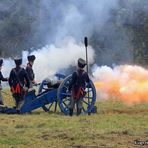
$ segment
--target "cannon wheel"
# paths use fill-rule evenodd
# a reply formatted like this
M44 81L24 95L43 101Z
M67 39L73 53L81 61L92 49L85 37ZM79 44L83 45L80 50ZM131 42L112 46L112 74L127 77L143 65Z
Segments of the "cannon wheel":
M54 108L54 112L56 112L58 101L57 103L57 99L56 97L54 102L53 100L53 102L43 106L42 107L45 112L47 112L51 111L52 108ZM46 92L46 91L50 91L47 85L47 81L45 80L43 80L39 88L38 93L39 94ZM61 80L65 78L65 76L61 74L55 74L55 76L59 79L57 80Z
M69 85L72 77L72 75L67 76L64 80L60 85L58 89L58 92L57 97L59 106L62 112L66 115L70 114L69 113L69 111L68 107L70 102L71 94L68 90ZM83 99L83 111L84 113L88 113L91 112L92 109L96 101L96 90L92 81L90 79L90 82L86 84L86 90L85 88L86 94Z

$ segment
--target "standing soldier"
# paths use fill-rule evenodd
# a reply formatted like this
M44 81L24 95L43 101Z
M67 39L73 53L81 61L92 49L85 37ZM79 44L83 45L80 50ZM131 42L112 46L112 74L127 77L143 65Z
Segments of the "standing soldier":
M89 82L89 77L87 73L85 72L83 68L87 65L85 60L84 60L80 58L78 60L78 67L76 71L72 74L72 78L71 82L69 86L69 91L73 90L72 91L72 95L69 108L70 113L69 114L71 117L73 114L73 110L76 103L77 106L77 115L80 115L81 113L82 108L82 104L83 98L85 94L85 88L86 82Z
M30 87L33 87L33 83L35 85L36 84L35 79L35 75L32 68L34 63L34 60L37 58L33 55L30 55L26 58L28 58L28 61L26 69L30 82Z
M4 78L1 71L3 64L3 59L0 59L0 105L4 105L3 100L3 98L1 92L2 88L1 81L8 81L8 78Z
M16 67L11 70L9 79L9 83L11 90L12 93L15 100L16 108L18 110L19 110L21 105L24 100L25 94L26 92L29 88L30 84L29 79L27 73L25 69L21 67L22 62L22 58L18 58L20 59L14 59L16 66Z

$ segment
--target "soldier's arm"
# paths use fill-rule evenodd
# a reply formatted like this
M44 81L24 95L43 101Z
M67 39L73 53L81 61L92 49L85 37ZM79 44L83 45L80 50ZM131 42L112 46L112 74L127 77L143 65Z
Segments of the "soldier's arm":
M9 81L9 86L12 87L13 83L13 71L11 70L9 77L8 83Z
M30 88L30 81L27 73L25 69L24 71L24 75L26 82L26 87Z
M34 78L32 77L32 73L30 68L27 66L26 69L26 71L30 80L33 81Z
M73 85L76 81L77 75L75 71L72 75L72 79L69 86L69 91L71 91Z
M88 83L90 80L90 79L87 73L85 75L86 82Z
M4 81L8 81L8 78L4 78L1 72L0 73L0 80Z

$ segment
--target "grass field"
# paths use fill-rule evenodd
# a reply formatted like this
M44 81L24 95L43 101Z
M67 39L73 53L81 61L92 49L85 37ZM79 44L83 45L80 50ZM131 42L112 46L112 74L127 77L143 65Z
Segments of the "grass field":
M98 109L98 113L90 116L86 115L75 116L71 117L65 116L59 112L55 113L47 113L40 109L32 112L32 114L20 115L14 115L0 114L0 148L46 148L50 147L67 148L72 147L79 148L87 147L111 148L130 148L136 147L134 144L134 140L138 139L141 140L148 140L148 103L128 107L121 103L123 102L112 100L106 101L97 101L96 105ZM9 105L14 105L11 96L7 95L3 95L4 97L5 104ZM146 147L145 145L141 147Z

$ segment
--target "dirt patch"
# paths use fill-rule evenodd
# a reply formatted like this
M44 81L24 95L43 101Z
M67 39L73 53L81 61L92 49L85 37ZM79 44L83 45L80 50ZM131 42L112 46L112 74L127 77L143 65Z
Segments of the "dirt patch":
M15 128L28 128L28 126L24 125L16 125Z
M45 140L49 140L50 135L49 134L45 134L40 137Z
M124 131L112 131L109 133L107 134L110 134L121 135L119 136L123 135L130 135L131 137L132 133L131 132L127 130L122 130Z
M52 136L54 138L67 139L71 139L70 135L69 137L67 133L57 133Z
M45 127L46 123L42 123L36 126L38 127L39 128Z

